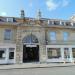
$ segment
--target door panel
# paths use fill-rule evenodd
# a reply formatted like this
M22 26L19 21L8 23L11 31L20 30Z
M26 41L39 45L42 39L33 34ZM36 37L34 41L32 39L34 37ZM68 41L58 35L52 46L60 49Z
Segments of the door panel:
M23 48L23 62L34 62L39 61L39 46L33 47L26 47L26 45L24 45Z

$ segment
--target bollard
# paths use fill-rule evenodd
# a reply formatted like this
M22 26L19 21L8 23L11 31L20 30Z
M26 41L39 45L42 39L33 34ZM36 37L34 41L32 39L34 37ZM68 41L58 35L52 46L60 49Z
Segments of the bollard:
M64 64L66 64L66 61L63 61Z
M74 60L73 59L72 63L75 64Z

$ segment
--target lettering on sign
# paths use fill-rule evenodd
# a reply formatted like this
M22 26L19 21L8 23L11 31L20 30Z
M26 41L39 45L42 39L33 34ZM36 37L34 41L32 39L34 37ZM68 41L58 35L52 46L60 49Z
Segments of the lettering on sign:
M36 45L26 45L26 47L36 47Z

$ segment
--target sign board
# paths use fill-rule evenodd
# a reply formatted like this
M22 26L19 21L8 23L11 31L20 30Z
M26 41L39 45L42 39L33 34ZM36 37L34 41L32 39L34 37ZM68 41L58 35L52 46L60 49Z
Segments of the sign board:
M26 45L26 47L37 47L37 45Z

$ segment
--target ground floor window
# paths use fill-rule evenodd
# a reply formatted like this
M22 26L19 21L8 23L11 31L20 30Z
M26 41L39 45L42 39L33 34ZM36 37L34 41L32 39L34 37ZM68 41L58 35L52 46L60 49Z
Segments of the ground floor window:
M0 59L6 58L4 56L5 51L4 50L0 50Z
M62 56L61 55L60 48L49 48L47 49L48 59L54 58L58 58Z
M14 59L14 48L9 48L9 59Z
M72 48L73 59L74 57L75 59L75 48Z
M14 52L9 52L9 59L14 59Z
M0 48L0 59L5 59L5 48Z
M70 58L70 53L69 48L64 48L64 58Z

